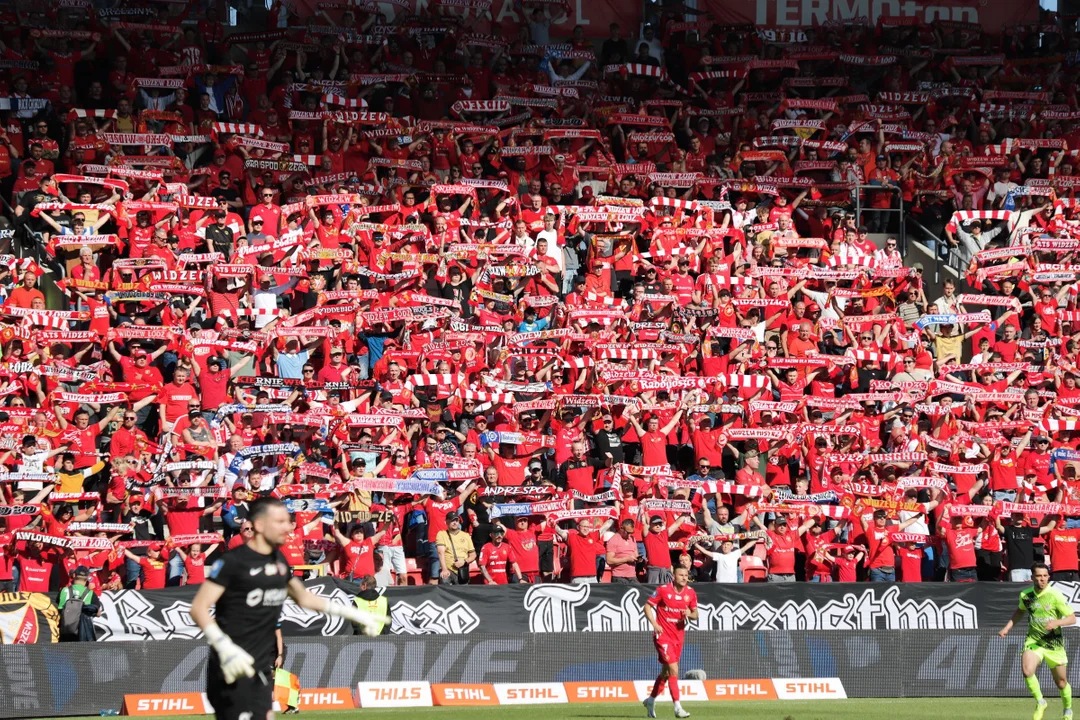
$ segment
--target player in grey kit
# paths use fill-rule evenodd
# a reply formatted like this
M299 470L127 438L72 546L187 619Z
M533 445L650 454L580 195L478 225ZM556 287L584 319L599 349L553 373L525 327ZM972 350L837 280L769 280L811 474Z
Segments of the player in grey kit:
M285 599L290 596L301 608L344 618L360 626L366 634L375 635L386 620L359 608L336 603L310 593L292 572L280 548L289 533L290 517L285 505L278 499L260 499L251 505L248 518L254 529L253 537L245 544L227 553L212 566L192 603L191 616L212 648L207 669L207 694L218 720L267 720L272 717L273 667L276 654L275 631Z

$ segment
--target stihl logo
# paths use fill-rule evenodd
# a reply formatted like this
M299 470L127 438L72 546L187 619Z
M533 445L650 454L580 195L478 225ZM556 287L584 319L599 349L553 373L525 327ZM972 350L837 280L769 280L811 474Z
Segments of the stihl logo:
M335 692L326 692L310 691L308 692L300 691L300 705L337 705L341 706L346 705L345 701Z
M195 714L196 708L191 703L188 698L144 698L137 701L137 710L158 712L169 711L189 711Z
M371 690L372 696L376 701L396 701L417 700L422 699L422 690L418 687L408 687L404 688L376 688Z
M483 688L455 688L449 687L443 689L444 697L449 700L468 701L492 701L493 699Z
M726 683L718 681L715 685L715 694L719 696L731 695L740 696L769 696L773 693L758 683L730 682Z
M785 691L789 693L822 694L829 694L837 692L829 682L787 682L785 685Z
M576 689L576 697L582 699L624 699L629 700L631 697L624 687L618 686L583 686Z
M556 700L560 697L552 688L515 688L511 687L506 689L505 693L508 699L523 700L536 700L541 699Z

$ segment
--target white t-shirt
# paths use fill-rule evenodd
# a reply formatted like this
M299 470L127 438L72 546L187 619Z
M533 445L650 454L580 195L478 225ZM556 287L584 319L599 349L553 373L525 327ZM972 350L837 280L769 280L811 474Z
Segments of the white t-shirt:
M716 583L738 583L738 569L742 551L738 548L734 548L730 553L726 554L715 552L708 553L713 559L717 566Z

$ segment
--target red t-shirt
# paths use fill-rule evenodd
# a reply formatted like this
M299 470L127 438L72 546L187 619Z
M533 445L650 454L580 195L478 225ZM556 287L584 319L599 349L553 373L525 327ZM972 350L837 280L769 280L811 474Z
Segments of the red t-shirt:
M605 546L595 531L584 537L579 531L575 530L567 535L567 545L569 549L569 561L571 577L596 577L596 556L606 552Z
M185 563L185 568L187 572L187 585L200 584L205 580L205 564L206 554L201 552L196 554L188 553Z
M512 529L506 531L506 541L513 551L520 569L523 574L535 573L539 572L537 539L535 527L531 527L523 531Z
M525 473L529 459L528 457L512 458L504 458L496 454L492 461L492 465L498 470L498 483L500 487L519 487L524 484Z
M949 565L951 570L959 569L972 568L976 566L974 539L978 531L973 528L963 528L958 531L948 527L945 537L949 552ZM1076 537L1080 534L1073 535L1071 548L1072 564L1072 570L1077 569Z
M644 541L646 552L647 564L651 566L671 569L671 552L668 544L669 540L669 536L666 530L658 533L648 532L645 534Z
M872 525L866 529L865 534L868 545L868 568L895 568L894 550L891 543L891 531L887 528L878 528Z
M357 578L375 574L374 555L374 545L369 537L359 542L352 541L343 547L346 559L345 575Z
M646 432L640 439L643 455L643 460L642 464L646 466L665 466L668 464L667 453L667 448L668 442L666 437L658 431L656 432Z
M230 379L230 372L226 370L214 372L207 370L201 373L199 377L199 384L201 392L201 406L203 410L215 410L228 401L227 387Z
M1080 529L1055 529L1048 535L1048 545L1053 571L1077 571L1080 567L1078 559L1078 539L1080 539Z
M485 578L485 584L493 584L500 585L509 583L507 569L509 563L517 561L512 548L505 542L497 546L490 542L484 545L480 554L480 565L486 569L493 582L488 582ZM595 572L595 560L593 566Z
M428 498L424 504L424 510L426 514L428 523L428 537L433 539L437 537L439 532L447 530L446 514L452 511L458 511L461 505L461 501L457 496L448 500L436 500L432 498Z
M187 383L178 387L173 381L163 387L158 395L157 401L165 406L165 421L170 423L187 414L188 402L193 399L198 399L199 395L193 385Z
M171 536L194 534L198 533L199 527L199 521L204 510L198 506L196 497L189 499L181 499L169 505L165 517Z
M922 563L924 555L922 549L903 547L899 547L895 552L900 556L900 581L905 582L922 582Z
M795 574L795 554L800 545L800 539L796 533L789 531L783 534L769 531L768 536L772 542L768 552L769 574Z
M164 588L166 583L166 575L167 563L163 556L162 560L155 561L147 557L142 557L139 563L143 570L144 578L142 586L142 590L159 589Z
M20 570L19 592L48 592L53 568L58 558L56 552L46 550L38 555L25 554L19 555L17 562Z

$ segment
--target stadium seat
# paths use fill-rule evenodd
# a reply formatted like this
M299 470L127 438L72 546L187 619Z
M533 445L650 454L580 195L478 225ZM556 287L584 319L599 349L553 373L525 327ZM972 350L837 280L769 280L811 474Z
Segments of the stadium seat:
M765 582L767 575L766 569L761 559L752 555L742 557L740 561L740 568L743 574L743 583L756 582Z
M408 576L407 585L421 585L425 584L425 580L423 576L423 571L418 567L416 558L412 557L406 557L406 568Z

